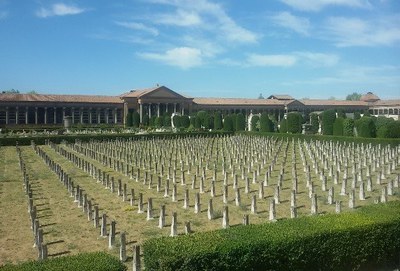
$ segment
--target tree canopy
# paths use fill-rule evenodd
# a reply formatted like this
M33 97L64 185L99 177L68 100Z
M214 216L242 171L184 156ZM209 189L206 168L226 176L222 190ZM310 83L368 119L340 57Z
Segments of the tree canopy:
M346 100L353 101L359 101L362 95L360 93L354 92L353 93L346 96Z

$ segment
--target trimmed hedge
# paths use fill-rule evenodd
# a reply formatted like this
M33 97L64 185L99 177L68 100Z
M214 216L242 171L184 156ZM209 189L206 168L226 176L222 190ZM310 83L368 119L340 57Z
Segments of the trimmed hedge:
M182 236L150 239L144 242L144 259L146 270L276 270L357 270L363 269L376 270L373 268L393 268L399 264L400 242L400 201L384 204L372 205L361 208L354 212L288 219L272 223L234 227L227 229Z
M322 133L325 135L333 135L333 125L335 121L336 117L336 113L335 110L331 109L330 109L322 112Z
M102 252L98 252L94 253L84 253L72 256L67 256L54 258L43 261L33 261L25 262L20 264L12 265L8 264L0 268L3 271L71 271L94 271L92 270L101 271L123 271L127 270L126 266L120 261L115 257L109 254Z
M17 141L19 145L30 145L32 140L38 145L44 145L46 140L50 140L54 143L58 144L64 141L71 143L75 143L75 140L79 140L85 142L93 140L108 140L125 139L134 138L138 139L145 138L170 138L200 136L208 136L229 135L233 134L232 132L218 131L211 132L193 132L165 133L132 134L125 133L123 134L109 134L87 135L52 135L48 136L26 137L8 137L0 138L0 146L15 146Z
M302 131L302 126L301 128L302 122L302 116L297 112L292 112L287 115L287 132L294 134L303 132Z
M344 121L345 119L341 117L337 117L333 125L333 135L336 136L343 136L344 134Z

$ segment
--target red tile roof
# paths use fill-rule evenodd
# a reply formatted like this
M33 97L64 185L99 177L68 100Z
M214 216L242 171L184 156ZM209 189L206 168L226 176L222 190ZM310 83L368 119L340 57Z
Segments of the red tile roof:
M285 105L285 101L278 100L274 99L255 99L233 98L195 98L194 97L193 102L200 105L281 105Z
M303 99L298 101L302 102L304 105L309 106L319 106L317 105L326 106L366 106L369 104L366 102L362 101L358 101L338 100L330 100L312 99Z
M42 94L22 94L6 93L2 93L0 96L0 102L54 102L77 103L110 103L114 104L123 103L123 102L119 97L115 96L110 96L88 95L64 95Z

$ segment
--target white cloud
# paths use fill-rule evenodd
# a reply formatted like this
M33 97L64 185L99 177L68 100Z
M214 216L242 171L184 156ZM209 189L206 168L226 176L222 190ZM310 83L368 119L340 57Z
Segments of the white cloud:
M86 11L85 9L81 8L71 5L67 5L63 3L55 3L57 4L53 4L50 8L41 8L36 12L36 16L40 17L41 18L45 18L55 16L59 16L74 15L82 13Z
M367 8L371 7L371 5L368 0L282 0L280 1L284 3L295 9L305 11L318 11L329 6L343 6L357 8Z
M141 23L131 22L115 22L117 25L125 27L130 29L143 31L149 33L154 36L158 36L159 32L157 29L153 27L147 26Z
M152 53L140 53L139 56L146 59L159 61L167 65L176 66L183 69L187 69L198 66L202 65L203 62L202 57L202 51L196 48L186 47L178 47L168 50L164 54Z
M336 65L338 63L339 59L338 55L321 53L307 52L298 52L296 53L295 53L302 61L313 66L323 66L327 67Z
M361 46L369 46L390 45L397 44L400 40L400 21L399 17L390 17L372 20L364 20L356 18L332 17L327 20L325 25L325 29L327 33L325 33L326 39L333 40L338 47Z
M246 61L248 65L253 66L265 66L286 67L290 67L296 64L297 60L296 56L280 54L274 55L249 54Z
M309 33L310 27L310 23L308 18L305 18L292 15L290 12L282 12L272 17L271 17L273 22L276 24L281 26L292 30L303 35L308 35Z
M155 20L159 23L168 25L185 26L194 26L203 24L202 20L199 15L195 12L187 10L179 9L175 12L177 13L169 14L162 14L158 16Z

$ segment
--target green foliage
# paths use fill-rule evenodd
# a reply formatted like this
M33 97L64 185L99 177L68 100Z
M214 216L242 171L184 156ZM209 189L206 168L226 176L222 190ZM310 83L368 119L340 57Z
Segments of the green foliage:
M82 253L77 255L52 258L44 261L30 261L15 265L10 265L8 264L0 268L3 271L79 271L94 271L92 270L101 271L123 271L127 270L126 266L115 257L106 253L102 252L98 252L94 253Z
M380 138L400 138L400 121L395 121L394 119L381 116L380 116L375 119L375 124L377 132L377 137Z
M300 113L296 112L292 112L287 115L287 131L292 134L301 133L302 129L301 127L302 123L302 117Z
M343 136L347 136L350 137L354 136L354 120L350 118L347 118L343 120Z
M319 123L318 114L314 113L312 113L311 115L310 113L311 128L310 132L313 134L314 134L318 133L319 127Z
M181 127L186 128L188 128L190 125L190 120L188 115L185 115L181 116Z
M360 93L354 92L353 93L346 96L346 100L355 101L359 101L362 95Z
M215 112L214 117L214 129L217 130L221 130L222 128L222 117L221 112Z
M236 117L236 129L234 130L239 131L244 131L245 129L246 124L245 117L243 114L244 113L238 113Z
M361 116L360 112L356 111L355 113L354 111L354 120L357 120L361 118Z
M235 113L231 114L233 126L233 131L236 131L236 121L237 115L238 114Z
M140 125L140 114L137 112L133 112L132 115L132 125L134 128L138 128Z
M169 115L165 115L164 118L164 127L171 127L171 116Z
M156 117L155 122L155 127L160 128L164 126L164 117L162 116L158 117Z
M210 120L208 112L204 111L200 111L197 113L196 120L197 122L198 120L199 127L197 127L198 125L196 124L196 128L200 128L209 129L210 125Z
M337 117L335 121L333 127L333 135L336 136L343 136L344 132L344 126L343 124L345 119L341 117Z
M234 131L233 124L233 122L232 115L226 115L224 118L223 126L223 130L229 132L230 132Z
M260 120L259 116L255 115L254 114L251 120L251 131L258 131L259 129L259 124L260 126L259 122Z
M287 133L288 131L287 123L287 119L283 118L280 123L280 127L279 132L282 133Z
M368 109L365 109L363 112L363 116L371 116L371 115Z
M344 109L340 108L339 107L336 111L337 113L337 117L346 118L346 115Z
M357 130L358 136L361 137L374 138L376 135L376 129L375 124L372 117L368 117L364 116L363 117L355 122L355 123Z
M133 116L131 112L128 112L126 118L126 126L128 127L132 127L133 125Z
M321 216L307 216L295 219L282 220L275 223L255 224L247 226L232 227L227 229L173 237L153 238L145 241L143 247L146 270L277 270L354 270L359 269L373 270L389 268L394 269L397 263L400 250L400 201L395 201L385 204L378 204L360 208L356 211L339 214L329 214Z
M333 135L333 125L336 118L336 114L335 110L331 109L323 111L322 116L322 131L323 135Z
M191 125L193 130L195 128L196 120L196 116L190 116L190 127Z
M260 132L272 132L274 131L273 124L269 117L267 113L262 113L260 119Z
M142 116L142 125L144 126L148 126L149 124L150 119L148 115L146 114Z
M174 115L172 119L174 126L174 127L179 128L182 126L181 121L181 116L179 115Z
M151 127L155 127L155 124L156 116L152 116L149 121L149 126Z

